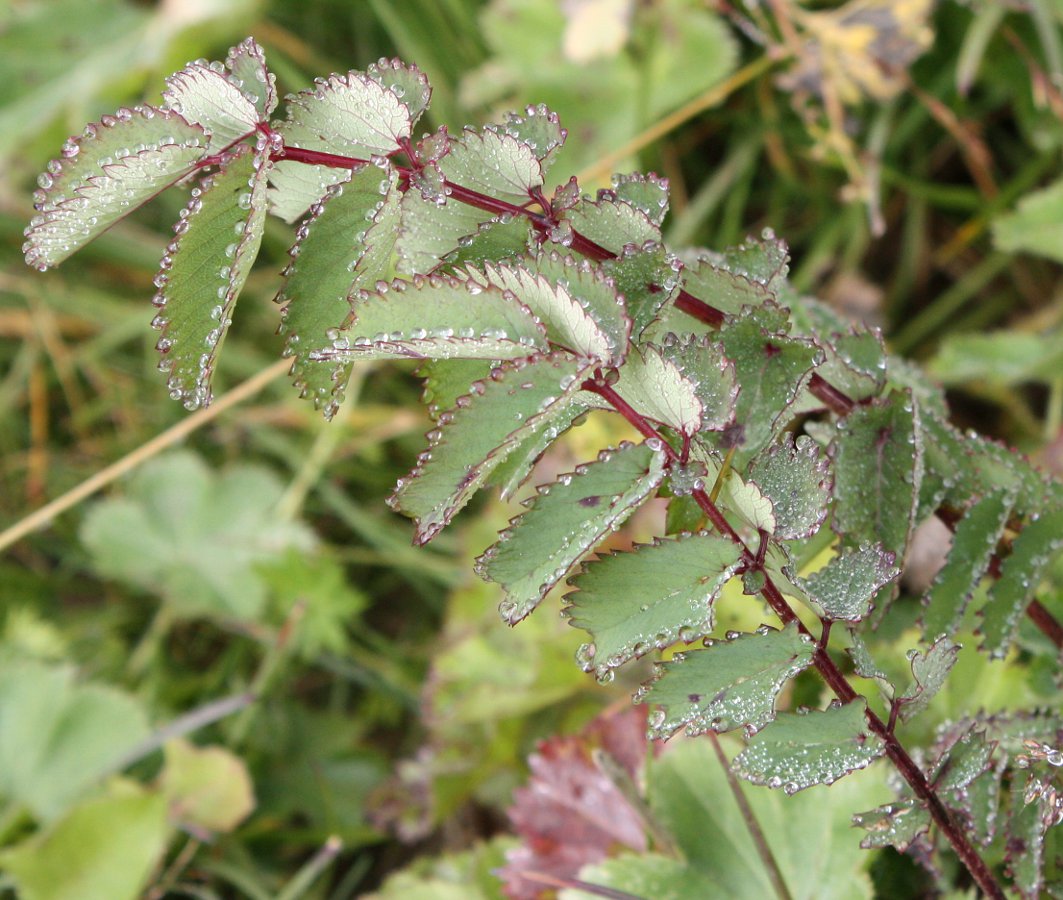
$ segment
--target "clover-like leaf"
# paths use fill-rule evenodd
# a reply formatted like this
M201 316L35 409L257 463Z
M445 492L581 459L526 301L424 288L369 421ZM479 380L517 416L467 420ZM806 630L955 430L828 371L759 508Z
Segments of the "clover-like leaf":
M815 710L797 713L781 713L751 739L748 746L733 762L734 771L751 782L775 788L780 787L789 795L816 784L830 784L853 771L864 768L884 752L884 741L868 729L865 703L859 699L844 705L835 704L822 711Z
M209 150L213 153L222 152L236 142L254 133L262 117L257 105L258 98L253 95L249 96L232 81L222 64L199 61L190 64L180 71L166 78L167 87L162 94L166 107L182 116L185 120L200 125L210 135Z
M943 634L924 652L912 649L908 653L913 676L913 682L904 694L898 697L896 701L899 707L899 715L902 721L908 721L926 709L933 698L945 683L949 672L956 662L961 645L955 643Z
M788 682L811 664L815 648L813 642L791 623L780 630L763 627L755 632L707 642L706 649L686 652L658 665L652 682L636 694L636 702L654 704L657 708L649 720L650 735L655 739L666 739L682 728L691 736L709 731L722 732L740 728L751 734L763 728L776 717L775 698Z
M776 523L775 536L784 539L804 539L816 533L826 518L833 480L829 461L812 439L804 435L795 438L787 432L780 439L755 457L750 466L749 478L771 502Z
M167 375L170 396L192 409L208 405L212 398L211 381L217 355L231 320L233 309L256 257L265 230L267 161L248 147L243 147L192 192L192 197L174 228L176 236L163 255L155 282L159 289L152 300L158 311L152 324L162 332L155 346L163 356L158 368Z
M887 804L863 813L854 814L852 818L853 825L867 832L859 845L866 850L892 846L899 852L904 853L915 840L929 829L931 821L929 812L913 799Z
M633 346L625 363L620 370L620 378L615 387L616 392L639 413L658 423L666 425L687 436L691 436L701 430L703 406L699 396L698 382L688 379L678 365L668 358L667 352L647 343L641 347Z
M349 179L328 189L325 199L314 205L310 218L301 226L277 301L284 304L283 320L278 332L285 335L284 355L293 357L291 374L302 396L310 397L329 419L339 407L350 374L351 362L339 360L310 360L309 352L327 345L350 314L349 295L372 285L389 275L397 228L400 196L394 172L367 166L351 174Z
M437 428L429 433L429 448L420 455L417 466L401 481L389 504L417 520L415 543L424 544L442 529L484 483L492 471L524 437L536 431L542 422L556 426L571 407L583 379L589 375L594 363L559 353L514 361L495 368L488 378L473 383L469 395L459 398L454 408L440 416Z
M663 480L665 455L656 440L638 444L623 443L618 449L602 451L595 462L579 466L574 473L563 475L556 483L539 488L537 496L528 502L529 510L513 520L508 528L500 534L500 540L477 560L476 569L486 580L501 583L507 595L498 607L503 619L512 624L527 616L541 601L553 586L563 578L585 552L593 549L603 537L620 526L652 493Z
M938 573L924 600L923 629L924 639L930 640L944 633L950 633L960 626L966 607L979 583L987 571L1012 509L1013 497L1006 491L994 491L973 504L956 526L952 544L946 563Z
M493 286L485 287L472 279L434 275L414 277L412 281L396 280L371 292L362 290L352 302L351 314L329 348L311 352L310 359L343 360L382 358L465 358L506 359L519 358L547 349L545 328L530 310L505 291Z
M86 127L81 135L70 138L63 146L61 158L50 162L38 181L39 189L34 196L35 214L26 230L23 250L27 264L42 271L59 263L166 187L185 177L207 154L208 134L199 126L189 122L174 112L146 106L131 109L123 108Z
M894 553L873 545L846 552L834 557L823 567L806 578L798 579L798 583L805 591L819 613L828 619L854 622L859 621L869 614L873 598L880 588L896 579L900 573Z
M566 595L565 613L572 625L590 633L593 643L582 647L578 655L584 669L603 677L608 671L655 649L662 649L679 640L689 643L710 632L714 625L714 601L739 564L740 551L733 542L717 535L703 532L668 540L655 540L653 544L636 547L632 552L608 554L584 564L582 570L568 582L575 590Z

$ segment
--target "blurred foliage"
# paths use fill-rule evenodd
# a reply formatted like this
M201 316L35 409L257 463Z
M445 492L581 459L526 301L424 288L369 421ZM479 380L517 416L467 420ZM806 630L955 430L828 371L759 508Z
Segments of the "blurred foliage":
M819 294L848 316L882 326L893 349L928 362L964 422L1027 451L1050 472L1063 473L1063 412L1060 151L1063 140L1063 12L1055 2L707 3L690 0L367 0L160 0L22 0L0 3L0 521L8 526L187 417L154 371L149 284L181 199L166 195L58 270L40 277L23 266L19 249L34 178L70 132L121 103L157 100L163 76L193 57L217 58L245 34L255 35L288 92L317 76L398 54L424 68L436 88L428 124L453 127L538 101L556 108L571 134L557 174L588 169L587 189L619 167L658 171L672 183L671 243L724 247L769 225L790 242L798 289ZM535 617L511 632L497 619L495 589L474 581L469 564L517 507L480 506L429 549L412 550L409 529L382 502L413 461L429 424L412 411L419 387L407 368L377 366L357 373L344 411L328 427L278 379L94 499L2 551L0 583L0 895L24 898L231 897L338 900L378 890L381 898L501 897L496 870L513 847L505 814L538 740L575 731L635 683L594 684L571 662L579 637L558 618ZM762 897L735 808L706 742L679 742L649 766L650 804L686 852L648 866L631 856L602 861L581 876L654 897L670 887L730 884ZM855 886L847 896L919 896L932 879L893 851L856 852L855 837L822 814L842 790L860 791L868 808L889 799L876 766L857 778L792 799L749 788L797 897L823 892L832 881ZM937 695L913 738L967 708L1058 704L1057 673L1019 660L987 662L968 639L957 664L968 696ZM266 276L284 265L292 231L272 220L245 301L218 373L219 394L268 367L281 350ZM569 437L570 459L547 458L550 472L571 468L611 425L594 419ZM880 635L874 658L893 673L909 666L893 633ZM711 830L743 844L728 855L704 838ZM618 540L638 539L637 520Z

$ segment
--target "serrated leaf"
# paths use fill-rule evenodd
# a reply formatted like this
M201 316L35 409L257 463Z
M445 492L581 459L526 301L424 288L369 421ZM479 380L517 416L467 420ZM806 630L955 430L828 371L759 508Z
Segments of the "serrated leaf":
M285 305L279 333L285 335L284 355L293 357L291 374L303 397L310 397L329 419L341 404L351 368L350 361L310 360L309 351L328 345L330 333L344 324L351 310L348 296L385 278L391 272L391 261L399 215L400 195L393 170L383 173L372 165L350 174L349 180L329 188L325 199L314 207L310 219L300 228L289 266L284 270L285 282L275 300Z
M548 349L544 327L530 311L509 294L495 287L484 287L471 279L440 275L415 276L412 282L398 280L373 292L363 291L352 302L352 311L331 348L312 352L310 358L347 360L385 358L484 358L497 360L519 358Z
M822 352L808 340L789 336L778 332L779 310L774 307L746 308L741 316L726 323L719 333L725 356L733 362L740 390L737 398L735 415L736 429L727 433L727 444L736 446L735 467L741 470L749 459L767 445L788 420L788 410L798 396L801 387L814 366L822 360Z
M36 213L26 230L23 250L27 264L40 270L56 265L166 187L183 178L207 153L208 137L201 127L188 122L175 113L146 106L119 110L115 116L107 116L64 144L62 158L50 162L38 181L40 188L33 197Z
M429 106L432 90L427 77L417 66L408 65L397 59L382 59L367 67L366 75L392 92L407 108L412 126Z
M849 628L849 634L850 646L845 649L852 662L855 673L861 677L889 683L889 679L887 675L874 659L866 643L861 636L859 630L855 628Z
M683 727L690 736L710 731L721 732L741 728L750 733L760 730L775 718L775 699L786 683L811 664L815 645L791 623L780 630L766 628L725 641L712 641L707 649L687 652L672 660L658 664L653 681L636 696L636 702L653 704L658 707L649 720L650 736L655 739L667 739Z
M510 218L495 217L478 224L474 233L460 237L457 248L444 255L442 272L450 273L459 272L471 264L480 268L486 263L503 261L525 256L530 248L534 246L534 228L528 219L521 217Z
M513 520L498 542L477 560L477 572L487 580L501 583L507 593L499 608L504 621L513 624L529 614L555 584L561 580L584 553L592 549L606 535L617 528L651 495L664 478L664 453L646 443L635 445L624 442L618 449L601 452L597 461L578 467L574 474L561 476L558 482L539 488L538 495L529 502L529 510Z
M612 179L613 190L619 199L631 204L642 211L657 226L661 225L668 211L669 195L669 181L652 173L615 174Z
M975 589L987 571L1012 509L1012 498L1006 491L994 491L976 502L957 524L946 563L937 575L924 600L923 636L927 641L945 633L952 633L958 628Z
M671 304L679 289L679 274L682 267L678 257L661 244L649 243L642 246L626 245L616 258L602 261L601 267L613 280L617 289L625 298L625 304L632 321L632 337L636 340L649 335L649 327L665 308ZM689 329L682 327L674 329L678 334L686 333ZM660 341L663 342L666 331L657 331Z
M527 106L523 113L508 112L501 127L505 133L530 146L541 166L544 173L554 161L567 136L567 130L561 126L558 116L543 104ZM493 131L497 126L486 126Z
M304 215L312 205L323 198L330 187L348 179L351 170L342 168L281 161L273 164L269 176L270 188L268 193L271 213L289 223L293 223Z
M594 242L615 255L619 255L626 245L633 244L641 249L648 241L658 245L661 240L660 230L645 213L634 205L618 198L611 192L599 192L599 198L593 201L584 197L572 208L565 211L553 240L565 245L573 231Z
M683 271L682 284L684 290L725 314L739 315L745 306L760 306L774 299L774 294L767 285L761 283L746 274L737 274L721 266L719 258L712 260L700 255L695 263L686 266ZM684 316L690 325L697 324L685 314L677 312L677 316Z
M563 610L572 625L590 633L593 643L582 648L579 657L586 672L593 670L600 677L629 660L680 641L688 643L710 633L714 625L714 601L737 567L742 553L731 540L704 532L670 540L655 540L653 544L636 547L633 552L612 553L584 564L581 571L568 582L575 590L564 597L569 605Z
M474 282L509 292L544 323L549 341L584 357L615 365L621 361L626 351L630 326L622 302L617 296L611 281L585 262L578 263L571 258L552 253L539 259L485 266L482 271L470 266L464 274Z
M782 539L805 539L816 533L826 518L833 480L829 460L814 441L806 435L796 437L786 432L781 439L756 456L750 466L748 477L771 502L776 523L775 536Z
M1011 554L1005 558L1001 566L1000 576L990 588L985 605L980 612L982 619L979 630L984 638L981 647L995 657L1003 657L1026 608L1034 596L1053 557L1063 546L1063 509L1055 509L1030 521L1013 541Z
M1024 252L1043 256L1063 263L1063 204L1063 180L1058 180L1049 186L1024 195L1019 201L1015 212L996 218L993 223L993 238L998 248L1007 252Z
M739 775L756 784L783 788L788 795L816 784L830 784L847 774L865 767L884 752L884 742L867 728L865 703L859 699L847 704L831 706L823 711L814 710L804 713L781 713L751 739L746 749L734 760L732 768Z
M825 359L818 369L820 376L854 401L861 401L880 394L885 383L887 371L886 351L879 330L852 324L825 303L803 297L801 303L794 305L791 309L795 332L814 338L824 351ZM808 401L815 408L822 408L822 401L811 397Z
M1022 799L1028 782L1034 777L1032 772L1025 770L1016 773L1015 781L1012 785L1014 805L1007 823L1006 868L1024 900L1034 900L1042 896L1041 890L1044 885L1045 837L1051 819L1046 819L1043 798L1039 797L1032 802L1024 803Z
M956 662L961 645L954 643L945 636L940 636L924 653L913 649L908 652L913 678L913 683L904 694L897 698L900 719L906 722L926 709L933 698L945 683L949 672Z
M166 78L167 88L162 92L165 105L188 121L202 126L210 136L209 149L211 153L220 153L236 142L255 132L261 116L254 100L249 98L227 76L220 63L194 62L180 71Z
M710 337L689 336L681 339L666 338L660 350L667 361L675 365L685 380L693 384L696 396L701 406L700 421L700 430L704 432L725 430L733 421L739 389L733 364L724 354L722 346Z
M155 346L163 355L158 368L166 374L170 396L192 409L208 405L212 400L211 380L218 353L231 320L232 312L258 252L265 226L267 162L248 148L242 148L224 163L220 171L205 179L196 190L174 229L176 236L164 253L156 280L159 289L152 302L160 310L152 324L163 332Z
M493 470L524 437L536 431L542 421L557 425L594 365L563 353L514 361L495 368L487 379L472 383L471 392L458 400L454 408L440 417L438 427L429 433L429 445L410 474L401 480L389 504L418 521L414 542L421 545L432 539L473 496Z
M33 815L43 820L54 820L104 776L112 773L125 756L150 733L148 720L139 702L128 694L103 684L77 684L71 667L51 667L38 662L9 662L0 665L0 796L31 811Z
M659 348L648 344L641 347L633 346L620 370L620 378L614 387L617 393L638 412L656 422L666 425L687 436L691 436L701 430L703 409L696 383L685 377L683 371Z
M850 544L877 541L902 560L913 527L923 470L921 436L917 407L906 394L894 392L889 397L858 407L838 423L838 436L831 446L835 477L834 525Z
M334 74L314 87L288 97L288 118L276 128L284 140L285 146L324 151L365 160L375 156L385 156L399 149L400 142L410 137L412 124L410 110L391 90L370 76L352 70L345 75Z
M763 531L768 534L773 534L777 525L771 501L764 495L755 483L743 479L732 471L724 480L720 496L723 505L730 511L736 514L755 532Z
M987 741L985 730L976 730L972 727L949 747L943 758L935 766L931 781L936 790L962 791L989 768L992 755L996 747L996 742Z
M852 820L855 827L864 829L867 833L862 840L860 846L865 849L875 849L893 846L899 853L904 853L915 840L929 829L931 822L929 812L913 800L887 804L863 813L854 814Z
M249 37L229 50L226 61L226 67L230 73L229 79L247 95L251 95L260 121L266 121L277 105L276 77L266 67L265 54L253 38Z
M879 546L864 546L856 550L847 552L834 557L822 568L805 578L799 578L798 583L806 592L819 612L828 619L859 622L869 614L872 601L878 590L896 579L900 574L895 555Z
M741 244L728 248L721 252L705 251L706 258L718 267L768 289L778 301L781 297L789 270L789 252L787 244L766 230L761 239L749 238Z
M452 360L427 360L417 370L417 375L424 379L422 400L433 421L438 421L440 414L454 407L459 397L467 395L473 382L488 378L496 365L495 361L484 359L454 359Z

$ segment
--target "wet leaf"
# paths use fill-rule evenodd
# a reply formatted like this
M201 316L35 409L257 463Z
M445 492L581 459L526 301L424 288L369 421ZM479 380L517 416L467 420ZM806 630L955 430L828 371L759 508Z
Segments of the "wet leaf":
M913 800L887 804L866 812L853 815L853 825L867 832L859 845L866 850L893 846L898 852L904 853L917 838L928 831L931 823L929 812Z
M624 443L618 449L603 451L595 462L578 467L572 475L562 475L558 482L539 488L537 496L528 502L529 510L516 518L500 536L500 540L477 560L477 572L487 580L502 584L507 595L498 608L504 620L512 625L529 614L556 583L563 579L580 557L622 524L653 492L664 478L664 453L646 443L637 445Z
M192 63L166 79L167 87L163 92L164 105L188 121L200 125L210 135L209 148L210 153L220 153L238 141L254 133L261 117L255 98L246 96L218 63L212 65L205 62Z
M615 386L616 392L636 411L653 421L670 427L682 434L692 436L701 429L703 408L696 382L684 376L684 372L668 356L668 352L647 343L641 347L633 346L625 363L620 370L620 379Z
M955 663L961 646L942 635L924 652L912 650L908 653L914 681L905 693L897 698L900 719L906 722L925 710L934 696L944 684L951 669Z
M544 325L522 304L499 288L483 286L471 279L434 275L429 277L415 276L412 282L397 280L372 292L363 290L352 302L351 314L330 348L311 352L311 359L347 360L391 358L472 359L507 359L524 357L547 349Z
M1022 799L1026 785L1033 776L1030 770L1017 773L1016 784L1012 785L1014 807L1007 822L1006 867L1022 897L1031 900L1041 897L1041 890L1044 884L1045 840L1048 824L1045 819L1044 801L1040 797L1029 803L1024 803Z
M733 364L724 356L722 346L708 337L676 339L666 337L660 351L664 358L676 367L683 378L694 386L694 392L701 407L699 427L702 432L725 430L734 420L735 410L739 389Z
M743 242L720 252L703 251L704 258L719 268L747 280L768 290L776 301L781 299L789 271L789 251L786 242L774 236L770 230L766 230L760 239L748 238Z
M996 742L988 741L984 730L976 730L973 726L950 746L947 751L934 767L931 782L937 790L961 791L988 770L993 752L996 748Z
M978 500L957 524L947 561L936 577L924 600L923 639L930 640L940 635L954 632L960 625L966 608L977 586L986 573L1012 509L1012 498L1006 491L995 491Z
M803 713L781 713L751 739L748 746L733 762L734 771L751 782L784 789L786 793L791 794L817 784L829 784L854 771L865 767L884 752L883 740L868 730L863 699L843 705L834 705L823 711L814 710Z
M541 165L543 173L552 164L558 152L563 145L567 136L567 130L562 127L558 116L543 104L527 106L523 113L508 113L500 129L530 147ZM488 129L497 130L498 126L487 125Z
M644 212L634 205L620 199L612 192L600 192L597 200L583 199L575 206L565 211L561 225L552 240L565 246L571 245L571 232L578 233L614 254L619 254L628 243L642 248L648 241L657 246L661 240L660 230Z
M649 720L651 738L660 740L670 737L683 727L689 736L711 731L723 732L741 728L752 734L776 718L775 699L787 682L811 664L815 647L792 623L780 630L767 628L721 641L713 641L706 649L686 652L672 660L658 664L654 679L637 697L637 702L654 704L657 708Z
M229 80L241 90L245 96L249 95L258 114L258 121L266 121L277 105L278 99L275 82L276 78L266 67L264 52L254 39L249 37L229 50L225 64L229 72Z
M651 173L647 174L634 173L622 175L614 175L612 179L613 189L619 199L631 204L642 211L657 227L662 224L668 210L669 191L668 180Z
M328 189L325 199L315 206L309 219L298 232L299 238L291 251L292 259L285 272L285 281L275 300L285 305L280 333L285 335L284 355L293 356L292 371L295 386L331 419L342 401L351 370L350 361L311 360L308 352L328 345L330 332L338 331L350 313L349 297L362 289L368 289L391 273L391 260L398 223L400 195L394 173L369 166L351 174L349 180Z
M165 747L165 762L160 781L162 793L168 803L170 820L180 825L218 833L232 832L254 809L253 791L250 776L244 761L222 746L197 747L182 739L168 741Z
M579 651L583 668L603 676L612 668L678 641L691 642L711 632L714 622L713 604L724 584L732 577L741 557L738 547L728 539L704 532L671 540L658 540L629 552L608 554L589 562L568 583L576 590L566 595L567 606L564 611L573 626L588 631L594 642Z
M648 335L650 324L669 307L679 290L680 259L661 245L648 243L640 247L633 244L624 247L617 258L602 261L601 267L612 279L618 292L623 295L628 314L632 320L632 336L635 340ZM655 330L661 343L665 338L666 330ZM684 325L672 330L682 334L690 330ZM684 314L680 314L686 324L694 321Z
M152 302L159 311L152 325L162 332L155 346L163 356L158 368L166 375L171 398L181 401L187 410L209 405L213 397L211 383L215 364L236 303L257 254L265 230L267 161L247 148L227 161L219 172L204 180L193 192L189 203L174 229L176 235L163 256L156 282L159 288Z
M558 430L569 425L565 412L572 410L583 379L589 376L592 363L559 353L520 360L494 368L489 377L471 384L471 392L458 400L454 408L440 417L439 427L429 433L429 448L421 454L416 467L402 480L389 502L395 508L418 520L414 543L425 544L442 529L484 483L488 476L516 445L541 427ZM580 414L582 406L571 414Z
M828 619L858 622L869 614L873 598L878 590L896 579L900 574L893 552L884 551L880 546L867 546L833 557L823 568L798 581L818 610Z
M64 144L62 157L49 163L46 171L38 178L39 190L33 195L36 213L25 232L23 250L27 264L42 271L62 261L165 188L186 176L207 153L207 136L200 126L189 123L175 113L146 106L120 110L113 116L107 116Z
M397 97L407 109L412 127L429 106L432 90L427 77L417 66L404 63L397 59L383 59L367 67L366 75L379 83Z
M802 434L796 438L785 432L780 439L754 458L750 467L748 477L771 502L776 525L773 535L782 539L804 539L816 533L826 518L833 480L829 461L812 439Z
M683 269L682 287L693 296L725 314L739 315L745 306L758 306L775 299L775 294L769 286L745 274L738 274L721 266L719 257L713 260L700 255L697 260ZM700 326L684 313L676 312L669 321L669 328L677 333Z

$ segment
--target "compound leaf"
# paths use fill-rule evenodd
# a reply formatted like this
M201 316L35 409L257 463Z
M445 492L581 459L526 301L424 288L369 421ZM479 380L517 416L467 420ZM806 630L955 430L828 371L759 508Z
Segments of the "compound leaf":
M274 75L267 70L263 51L253 38L249 37L229 50L225 64L230 73L229 79L253 103L258 114L258 121L266 121L277 105L278 99Z
M642 246L633 244L625 245L615 259L603 260L601 267L613 280L618 291L623 295L628 313L632 320L632 336L636 339L647 335L649 327L672 302L679 289L679 274L682 268L679 258L660 244L648 243ZM671 330L681 334L691 331L685 324L694 321L683 313L683 324ZM661 330L659 334L662 340L667 331Z
M36 213L26 230L23 250L27 264L42 271L62 261L145 202L192 171L196 163L207 154L208 137L204 130L173 112L146 106L119 110L116 115L103 117L99 123L87 125L81 136L72 137L64 144L61 159L51 161L38 180L39 190L33 195Z
M924 653L914 649L908 652L913 676L913 683L904 694L897 698L900 719L906 722L926 709L934 696L944 684L951 669L955 664L961 645L955 643L945 636L940 636Z
M310 351L328 345L330 334L341 327L350 313L349 295L370 286L389 275L398 221L400 196L393 171L382 172L372 165L350 174L349 180L329 188L324 199L313 206L310 218L299 228L297 242L291 250L292 261L284 271L285 281L275 300L285 305L279 333L285 335L284 355L293 357L291 374L303 397L310 397L329 419L341 404L352 364L348 361L310 359Z
M696 262L684 268L682 281L684 290L725 314L738 315L745 306L760 306L773 299L774 295L768 287L743 274L737 274L721 267L718 263L701 256ZM672 327L679 331L681 327L678 311L672 321ZM695 321L686 316L687 328Z
M637 694L637 702L655 704L658 708L649 718L650 735L655 739L667 739L683 727L690 736L710 731L723 732L740 728L752 733L763 728L776 717L775 698L788 681L811 664L815 646L792 622L779 631L768 627L724 641L712 641L705 650L692 651L658 665L653 681Z
M816 533L826 518L833 480L829 460L822 452L818 444L806 435L801 435L796 438L786 432L783 437L754 458L749 471L749 478L772 503L776 525L774 535L782 539L804 539Z
M209 149L211 153L220 153L236 142L255 132L260 119L255 96L248 96L228 76L220 63L209 64L203 61L192 63L166 79L167 87L162 94L166 107L182 116L185 120L202 126L210 136Z
M977 586L987 571L1012 509L1013 496L1005 491L993 491L977 501L957 524L947 561L936 577L924 600L923 631L924 639L931 640L941 634L953 632L960 625L965 610Z
M632 348L620 372L620 378L615 387L616 392L638 412L656 422L666 425L687 436L691 436L701 430L703 407L699 394L698 383L684 376L684 372L659 348L649 344ZM717 385L710 384L705 386L711 391Z
M205 179L193 194L174 229L176 236L163 256L156 280L159 289L152 301L159 310L152 324L163 332L155 346L163 356L158 368L167 374L170 397L181 401L188 410L208 405L212 399L211 382L215 361L231 319L232 312L258 252L265 226L267 162L244 146L224 163L220 171Z
M383 59L367 67L366 75L379 83L400 99L407 109L412 127L429 105L432 91L428 78L417 66L406 64L397 59Z
M562 127L558 116L543 104L527 106L522 114L513 112L507 114L501 126L488 125L487 130L496 131L500 130L529 146L540 163L543 173L552 164L557 152L562 146L567 136L567 130Z
M618 198L642 211L654 225L660 227L668 211L669 199L669 185L667 180L652 173L615 174L612 179L613 190Z
M454 408L440 416L438 427L429 433L429 448L420 455L417 466L403 479L388 503L418 521L414 541L422 545L435 536L470 499L494 469L524 437L536 431L542 421L556 424L571 405L593 363L558 353L515 361L495 368L488 378L473 383L469 395L459 398Z
M352 304L352 312L329 350L312 351L311 358L348 360L382 358L480 358L501 360L523 357L547 349L545 329L531 311L509 294L493 286L485 287L471 279L440 275L414 276L412 282L397 280L372 292L362 290Z
M869 811L852 815L853 826L863 829L867 832L859 845L865 849L874 849L892 846L899 852L904 853L915 840L929 829L931 821L929 812L913 800L907 800L881 806Z
M865 767L885 751L882 739L868 730L865 703L860 699L844 705L833 705L822 711L815 710L799 713L781 713L751 739L748 746L733 762L733 771L753 783L782 788L788 795L816 784L830 784L847 774Z
M615 255L619 255L626 245L633 244L640 248L648 242L659 244L661 240L660 230L645 213L634 205L620 199L611 191L599 192L598 200L582 199L573 207L565 211L560 224L551 236L554 241L565 246L571 245L573 232L577 233L599 245Z
M499 608L504 620L512 624L527 616L555 584L563 578L581 556L622 523L650 496L663 479L665 455L653 441L636 445L624 442L618 449L603 451L595 462L577 467L575 473L562 476L556 483L539 488L537 496L530 500L528 511L514 519L495 544L477 560L477 571L484 579L502 584L507 594Z
M900 571L896 564L896 555L878 546L863 546L834 557L822 568L798 582L820 613L828 619L856 622L867 616L871 609L872 600L878 590L898 577Z
M632 552L612 553L587 563L568 583L576 590L566 595L565 614L573 625L590 633L594 643L581 648L579 655L585 669L602 677L611 669L680 640L689 643L710 632L714 625L714 601L737 567L741 556L739 548L726 538L704 532L638 547Z

